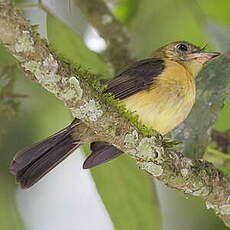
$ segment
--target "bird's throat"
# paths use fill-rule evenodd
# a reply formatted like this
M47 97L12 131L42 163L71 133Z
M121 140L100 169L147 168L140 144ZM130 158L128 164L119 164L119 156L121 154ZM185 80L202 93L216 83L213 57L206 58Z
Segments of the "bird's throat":
M184 66L186 70L187 69L190 72L193 77L196 78L198 74L202 68L203 67L203 63L195 61L192 61L188 62L181 62L180 64Z

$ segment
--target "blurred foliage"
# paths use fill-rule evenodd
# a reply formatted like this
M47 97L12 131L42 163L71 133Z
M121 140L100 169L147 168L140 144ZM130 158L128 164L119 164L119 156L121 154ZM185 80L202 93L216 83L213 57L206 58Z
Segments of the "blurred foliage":
M208 146L207 151L204 157L204 158L210 162L212 162L215 166L221 170L226 174L230 174L230 129L228 129L228 130L220 132L216 130L212 130L211 133L212 143Z
M0 48L0 61L1 59L0 66L0 121L7 120L9 121L15 114L18 106L18 100L17 96L14 92L14 83L16 79L16 64L13 58L1 47ZM3 127L1 125L0 128L0 143L1 141L1 135L4 131Z
M164 230L227 230L228 228L223 226L222 221L218 218L215 215L211 210L207 210L206 206L200 197L192 196L172 189L167 187L160 182L156 182L157 189L157 193L159 198L159 201L161 208Z
M220 131L225 131L229 129L230 129L230 124L229 120L230 116L230 100L229 98L226 102L224 109L220 112L219 118L216 123L215 122L214 128Z
M15 65L13 66L2 66L2 68L0 70L0 100L1 104L0 109L0 114L8 113L10 116L10 114L15 112L18 104L14 99L17 95L13 93L13 88L15 80L14 73L16 67Z
M229 7L229 1L227 0L219 0L218 2L215 0L195 0L196 4L198 4L201 9L204 13L206 15L222 23L230 26L230 22Z
M132 35L132 48L140 58L150 55L153 50L162 45L166 43L170 42L174 40L188 40L197 44L200 45L203 43L204 38L203 38L199 23L194 19L193 14L191 10L186 3L186 1L178 0L173 1L169 0L159 1L143 0L139 5L135 15L127 24L128 28Z
M11 186L13 185L9 183L9 177L5 177L5 176L1 174L1 170L0 173L0 220L0 229L5 230L21 230L25 229L23 224L16 207L14 201L14 186Z
M164 230L174 230L177 223L186 220L188 230L195 224L195 229L209 230L214 229L222 230L226 229L217 217L211 211L206 209L204 203L194 198L187 200L179 193L172 192L170 189L168 193L155 192L152 182L148 176L137 168L132 160L124 155L114 161L92 170L92 174L105 205L117 230L138 229L149 229L162 230L161 219L163 219ZM147 57L156 48L173 40L188 40L198 45L208 44L209 50L214 45L223 50L227 49L230 24L229 0L201 0L197 1L183 0L163 0L159 1L147 0L118 0L114 10L118 18L126 24L132 38L131 47L139 58ZM14 207L14 177L9 175L8 166L14 152L56 131L64 126L69 122L71 117L68 110L64 108L63 103L32 82L23 77L19 73L20 80L16 82L16 92L28 95L20 106L18 114L14 120L7 120L0 118L1 126L8 132L1 139L4 144L0 146L0 229L9 230L19 230L23 227ZM78 34L74 32L67 26L51 15L47 15L47 24L48 36L53 48L60 55L73 63L79 63L85 68L89 69L93 72L104 75L110 75L108 68L99 55L88 50ZM223 131L230 128L230 100L228 100L214 127L218 130ZM9 73L6 67L10 65L13 59L5 52L0 49L0 73ZM5 74L0 74L0 88L4 85L4 89L12 89L11 81L5 79ZM169 203L161 204L161 210L166 210L160 217L157 196L162 200L171 199ZM4 102L15 101L13 97L6 96ZM0 98L0 108L4 100ZM227 165L224 170L229 170ZM179 196L183 202L179 201ZM2 92L0 89L0 97Z
M52 46L58 55L64 58L74 64L78 64L94 73L99 74L106 76L110 75L107 68L106 64L102 60L97 54L89 50L84 43L81 37L66 25L59 20L55 17L49 14L47 16L47 30L48 38Z
M15 186L11 182L8 171L8 167L10 159L2 150L1 146L5 145L8 143L4 141L4 135L7 131L6 124L11 122L15 118L19 103L18 97L19 95L14 92L14 87L16 78L20 72L16 68L16 64L13 58L0 46L0 229L13 230L17 229L20 230L25 229L16 209L14 199L14 190Z
M221 51L224 52L230 51L230 28L227 27L223 25L221 25L215 21L210 19L211 18L206 18L206 20L204 22L204 27L207 34L211 39L212 43Z
M136 0L119 0L116 6L114 14L116 15L118 19L119 19L124 23L128 23L134 17L135 17L136 12L140 3L140 1Z

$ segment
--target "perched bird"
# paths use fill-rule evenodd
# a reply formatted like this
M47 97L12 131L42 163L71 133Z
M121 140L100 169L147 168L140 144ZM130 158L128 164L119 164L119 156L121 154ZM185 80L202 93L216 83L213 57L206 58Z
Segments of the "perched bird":
M216 52L207 52L203 49L185 41L178 42L173 42L158 49L154 52L151 57L134 63L111 80L107 82L108 86L104 93L113 93L116 99L120 99L126 106L128 110L136 112L143 124L157 130L160 134L165 135L185 120L191 110L195 100L195 79L205 62L221 54ZM32 146L17 153L12 163L11 168L12 172L16 175L16 180L20 183L22 188L27 188L31 186L69 155L73 151L80 146L80 140L75 140L76 127L82 123L79 119L75 119L70 125L52 136ZM84 163L83 168L90 168L101 163L110 160L123 152L107 142L93 142L91 145L92 154L88 157Z

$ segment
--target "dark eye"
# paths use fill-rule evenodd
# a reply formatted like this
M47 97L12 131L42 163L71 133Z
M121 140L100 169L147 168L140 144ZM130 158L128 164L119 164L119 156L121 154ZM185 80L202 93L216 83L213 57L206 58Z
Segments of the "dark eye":
M177 49L183 52L189 51L188 50L188 46L185 44L178 44L176 47Z

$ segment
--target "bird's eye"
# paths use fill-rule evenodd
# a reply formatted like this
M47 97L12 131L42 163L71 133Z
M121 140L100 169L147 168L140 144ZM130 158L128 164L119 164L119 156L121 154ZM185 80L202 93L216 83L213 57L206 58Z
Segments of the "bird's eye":
M183 52L189 51L188 50L188 48L186 44L178 44L176 47L177 49Z

